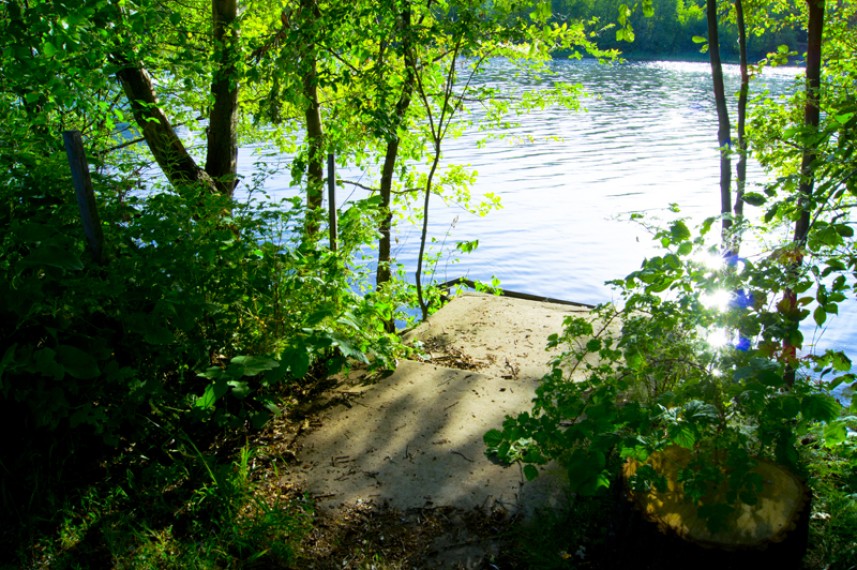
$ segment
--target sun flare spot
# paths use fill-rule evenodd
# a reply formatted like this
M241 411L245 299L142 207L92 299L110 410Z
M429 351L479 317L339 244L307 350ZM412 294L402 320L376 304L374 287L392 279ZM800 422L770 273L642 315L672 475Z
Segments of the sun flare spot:
M709 331L706 337L706 341L713 349L721 349L731 344L732 338L732 334L726 328L714 328Z
M724 312L728 309L733 298L733 293L724 289L719 289L700 295L700 301L707 309L716 310L720 312Z

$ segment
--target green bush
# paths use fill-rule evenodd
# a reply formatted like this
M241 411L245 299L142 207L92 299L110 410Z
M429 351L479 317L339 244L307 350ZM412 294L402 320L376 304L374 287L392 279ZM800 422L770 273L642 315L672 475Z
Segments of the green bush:
M223 428L262 423L283 409L282 391L307 376L330 374L353 359L381 367L389 364L398 344L384 329L384 300L357 292L364 277L354 261L375 213L371 204L358 205L343 215L343 233L337 253L301 239L304 210L295 202L243 204L192 188L135 195L120 191L120 182L108 176L95 180L107 254L103 265L90 259L83 245L83 234L64 154L3 153L0 223L5 229L0 239L0 416L17 437L0 454L0 490L5 516L13 517L45 499L45 490L69 477L70 459L81 460L94 441L111 447L141 440L153 425L165 430L189 422Z
M796 358L787 347L802 345L789 305L779 301L785 290L807 291L812 279L794 277L778 255L753 261L734 257L716 269L706 264L700 254L708 253L701 237L695 240L680 220L657 234L667 251L644 261L641 269L614 283L622 303L599 306L589 318L568 317L562 333L551 336L550 345L564 350L538 388L533 410L505 420L502 430L492 430L484 437L490 452L509 462L522 462L528 478L538 475L537 466L555 458L567 468L572 492L594 495L616 480L619 465L626 460L644 461L653 453L675 445L691 450L693 460L680 474L685 494L696 502L716 495L699 511L715 529L739 503L753 504L761 482L753 469L758 458L770 459L805 477L810 460L799 442L816 432L829 450L844 445L851 416L840 417L842 407L828 391L853 378L850 361L843 353L833 352ZM650 468L640 468L628 483L633 488L663 487L663 477ZM810 298L801 298L801 319L809 315Z

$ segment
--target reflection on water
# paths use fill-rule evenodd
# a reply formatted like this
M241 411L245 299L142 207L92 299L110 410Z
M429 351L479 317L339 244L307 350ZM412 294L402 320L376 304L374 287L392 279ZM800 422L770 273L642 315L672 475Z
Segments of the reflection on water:
M622 220L622 213L644 211L666 218L669 203L678 203L682 215L697 221L719 212L719 158L716 139L717 121L707 63L650 62L603 66L590 62L557 61L553 66L558 80L582 84L589 93L580 112L549 108L521 117L521 124L507 133L507 140L491 140L477 147L484 134L474 131L448 142L443 159L450 164L469 164L480 174L473 190L474 197L489 192L500 195L504 208L481 218L434 200L429 231L441 241L456 221L448 246L458 241L479 239L479 248L456 264L438 263L436 279L441 282L462 276L486 280L496 275L507 289L595 304L610 299L612 291L603 283L633 271L654 248L650 237L641 227ZM835 320L818 341L825 346L857 348L857 329L847 314ZM491 62L482 80L509 92L538 88L532 81L515 80L507 63ZM404 225L397 229L397 259L413 269L419 244L419 228ZM752 91L784 92L792 87L795 70L769 70L751 86ZM726 66L727 93L738 92L738 67ZM763 182L761 170L751 165L748 176L751 185ZM287 187L288 180L279 179L272 182L271 189Z

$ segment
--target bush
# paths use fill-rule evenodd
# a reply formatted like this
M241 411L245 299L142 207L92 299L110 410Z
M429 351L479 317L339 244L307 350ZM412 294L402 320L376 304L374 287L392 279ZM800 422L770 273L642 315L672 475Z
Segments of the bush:
M629 459L643 464L650 455L674 445L691 451L691 461L679 474L684 494L696 504L706 498L700 513L712 529L719 527L740 503L753 504L762 483L754 470L757 460L766 457L804 477L810 460L799 442L817 432L831 450L844 443L849 417L840 418L841 406L828 391L845 381L853 381L848 358L837 351L795 359L788 346L800 346L800 334L788 305L778 301L786 288L806 291L803 282L795 282L780 258L774 255L755 262L734 257L715 269L702 261L708 252L702 237L695 240L681 220L656 235L668 251L644 261L641 269L613 283L621 297L622 306L602 305L588 318L567 318L563 333L551 336L550 345L565 349L539 387L532 412L506 419L502 430L493 430L484 436L490 452L509 462L521 461L529 479L538 475L537 466L555 458L567 468L572 491L592 495L616 481L619 466ZM639 468L628 482L632 489L664 488L663 476L650 468Z
M87 256L64 154L46 156L22 152L4 157L1 223L7 229L0 237L0 413L10 432L20 435L4 447L0 461L4 512L11 518L44 499L43 492L68 476L69 460L97 441L110 447L141 440L152 425L165 429L192 421L219 427L259 425L283 409L282 391L310 374L331 374L351 359L382 366L389 365L398 343L384 331L384 305L372 295L360 296L354 283L364 278L351 267L365 233L344 234L335 253L302 239L303 210L295 203L245 205L191 188L135 196L118 190L120 182L107 176L95 181L108 256L100 266ZM372 207L356 207L344 215L344 228L373 227L366 218L373 215Z

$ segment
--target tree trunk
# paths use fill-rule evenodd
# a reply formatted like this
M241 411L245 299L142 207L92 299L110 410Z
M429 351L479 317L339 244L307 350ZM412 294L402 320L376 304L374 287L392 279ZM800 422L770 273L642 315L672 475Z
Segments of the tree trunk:
M806 99L804 113L804 124L809 134L817 131L820 121L820 83L822 42L824 18L824 0L807 0L809 9L808 42L806 61ZM810 224L811 203L813 195L815 162L817 157L817 150L813 144L807 143L803 149L801 167L801 177L799 187L799 197L801 208L801 214L795 226L794 242L802 247L806 242Z
M116 58L124 64L116 74L130 103L133 115L156 161L171 184L177 187L201 183L207 185L213 192L218 190L210 176L196 164L175 132L157 100L149 74L141 65L129 62L124 58Z
M301 56L301 67L303 75L303 93L305 100L305 109L307 156L306 182L307 186L307 219L305 227L308 237L317 235L319 228L317 212L323 205L324 173L324 142L318 94L317 49L315 43L314 30L320 20L314 0L301 0L300 8L303 31L312 30L304 36L305 48Z
M730 216L732 211L731 198L731 142L730 127L719 47L719 36L717 16L717 0L707 0L707 17L710 61L718 120L718 141L720 149L720 178L721 212L724 216L722 224L722 230L725 250L730 249L726 242L731 224Z
M804 126L806 131L802 155L798 193L800 215L795 224L793 239L795 253L790 270L793 277L797 277L801 264L810 226L814 185L815 162L817 158L817 151L812 135L818 130L820 119L820 84L822 43L824 20L824 0L808 0L808 42L806 58L806 98L804 112ZM797 359L797 349L800 343L792 339L801 339L799 329L800 319L794 315L798 314L797 293L789 287L784 294L788 311L786 318L791 319L791 334L783 342L783 356L786 362L785 380L787 385L792 386L795 380L795 367Z
M737 220L743 217L743 199L746 182L747 158L747 146L745 136L745 130L747 103L749 87L749 76L747 54L747 44L746 29L743 6L743 0L735 0L741 80L738 103L737 132L737 142L738 160L736 170L736 193L733 211ZM739 244L735 243L734 248L736 254Z
M645 464L664 478L665 488L653 487L647 490L631 490L627 484L641 464L631 459L623 467L622 477L630 509L625 514L627 525L623 536L616 538L626 553L619 553L615 562L617 567L672 569L699 568L726 568L734 570L755 570L759 568L799 569L807 547L811 495L803 481L781 465L759 459L753 471L764 481L753 505L738 501L731 514L724 517L722 528L711 529L700 513L700 503L685 496L680 474L689 464L692 452L677 446L670 446L651 455ZM729 495L725 482L722 489L711 490L712 496Z
M235 64L239 54L238 30L235 25L238 13L237 0L212 0L212 11L213 33L216 67L212 80L211 89L213 104L210 112L207 145L206 171L213 180L218 190L225 195L231 196L237 183L237 162L238 152L236 128L237 124L238 88Z
M392 179L400 141L398 135L387 142L385 157L382 169L380 185L381 210L382 216L379 226L379 242L378 263L376 273L376 289L379 289L391 280L391 241L392 219Z
M376 288L380 288L391 279L391 241L392 219L392 181L400 143L398 131L410 105L415 85L415 69L410 44L410 11L406 9L402 12L400 28L402 33L402 41L405 64L405 79L399 99L396 105L394 120L387 142L385 157L380 182L380 191L382 218L379 227L380 232L378 262L376 273Z
M430 198L433 187L433 180L437 170L441 156L441 145L454 114L456 105L450 105L454 95L453 89L459 52L463 41L463 37L459 37L450 55L450 62L444 86L442 103L436 121L433 115L429 95L421 81L418 71L414 70L416 83L420 97L425 107L432 139L434 154L432 164L426 180L424 192L423 219L415 278L416 290L423 320L428 318L429 305L424 293L422 285L422 274L427 240L430 211Z

